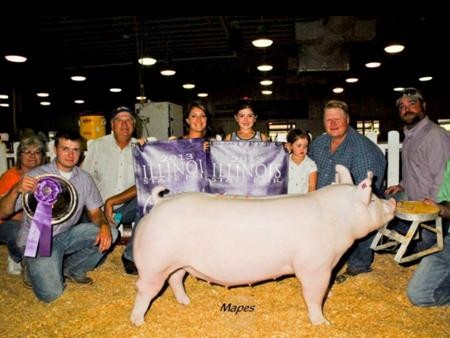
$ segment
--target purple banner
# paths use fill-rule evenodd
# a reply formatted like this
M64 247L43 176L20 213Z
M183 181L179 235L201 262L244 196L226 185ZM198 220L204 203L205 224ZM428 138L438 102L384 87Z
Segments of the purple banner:
M259 196L283 194L287 193L288 167L288 155L281 143L271 142L210 142L210 152L205 153L203 146L204 140L200 139L187 140L159 141L147 143L143 146L134 146L135 171L139 210L144 214L149 212L153 205L151 198L151 192L154 187L160 185L165 187L172 193L195 191L215 193Z
M288 181L288 155L281 143L271 142L211 142L209 157L207 163L207 168L209 187L208 191L212 193L260 196L269 195L286 194Z
M204 139L182 139L182 140L164 141L156 141L147 143L142 146L135 146L133 150L135 163L136 186L137 185L139 210L144 214L148 213L153 205L151 198L151 192L154 186L162 185L172 193L191 191L206 191L206 185L205 175L206 165L206 154L203 148Z

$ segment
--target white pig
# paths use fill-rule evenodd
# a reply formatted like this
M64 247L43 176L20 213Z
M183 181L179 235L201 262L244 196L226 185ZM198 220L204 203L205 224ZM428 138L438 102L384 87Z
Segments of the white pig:
M131 322L138 326L144 323L144 316L151 302L161 289L167 279L179 303L187 305L190 301L184 290L183 279L186 272L203 280L226 286L246 285L294 273L302 285L303 296L307 305L310 319L313 324L328 323L321 310L333 268L354 241L381 227L394 217L395 203L393 199L387 201L378 199L371 191L372 175L368 172L368 178L355 187L347 168L337 165L337 183L305 195L289 195L255 198L197 193L183 193L162 198L158 195L163 188L157 187L152 192L155 207L140 222L135 235L134 258L139 274L137 282L137 294L131 316Z

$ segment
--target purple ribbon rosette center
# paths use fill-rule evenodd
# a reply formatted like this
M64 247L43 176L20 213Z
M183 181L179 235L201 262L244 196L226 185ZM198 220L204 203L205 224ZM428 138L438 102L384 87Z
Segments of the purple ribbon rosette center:
M39 179L34 195L38 203L30 226L30 230L27 241L24 255L28 257L35 257L39 247L39 255L45 257L51 256L51 252L52 230L51 226L52 216L52 205L56 202L58 194L62 191L62 189L57 179L50 177L43 177Z

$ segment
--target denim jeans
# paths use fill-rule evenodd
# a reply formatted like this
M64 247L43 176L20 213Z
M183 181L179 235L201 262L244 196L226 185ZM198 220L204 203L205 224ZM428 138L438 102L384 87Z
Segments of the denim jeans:
M23 258L35 294L37 298L45 302L50 302L56 299L63 293L64 287L64 275L84 276L89 271L93 270L106 253L102 253L98 251L98 246L95 245L95 240L99 230L98 226L92 223L83 223L75 226L68 230L53 237L52 244L52 252L50 257L40 257L39 254L36 258L28 257ZM115 228L111 230L114 242L117 238L118 232Z
M0 243L3 243L7 245L8 251L10 256L16 263L21 261L22 255L20 248L17 246L16 242L20 226L20 221L12 220L8 220L3 223L0 223Z
M137 198L135 198L123 205L114 212L123 214L122 215L121 223L134 223L134 227L132 229L132 234L124 251L123 256L130 261L134 261L133 256L133 244L134 234L136 230L139 221L141 217L138 211L138 207Z
M444 239L444 249L441 251L430 255L423 258L408 285L407 291L408 297L413 304L419 306L437 306L450 305L450 235L447 235Z
M349 257L347 263L347 269L359 272L366 272L370 271L370 267L373 261L374 253L370 246L376 233L372 233L367 236L361 239L357 240L354 244L350 249Z

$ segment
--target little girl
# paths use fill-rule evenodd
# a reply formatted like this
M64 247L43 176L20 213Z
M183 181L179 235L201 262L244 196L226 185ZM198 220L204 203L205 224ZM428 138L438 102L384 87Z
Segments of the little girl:
M239 100L235 114L235 119L239 126L239 130L226 135L225 141L268 141L268 137L263 133L254 130L253 126L256 121L257 117L253 110L250 98L245 97L245 98Z
M290 153L289 168L288 194L295 193L302 193L304 194L316 190L317 180L317 167L315 162L307 156L310 139L308 134L302 130L298 129L291 129L287 136L287 148Z

